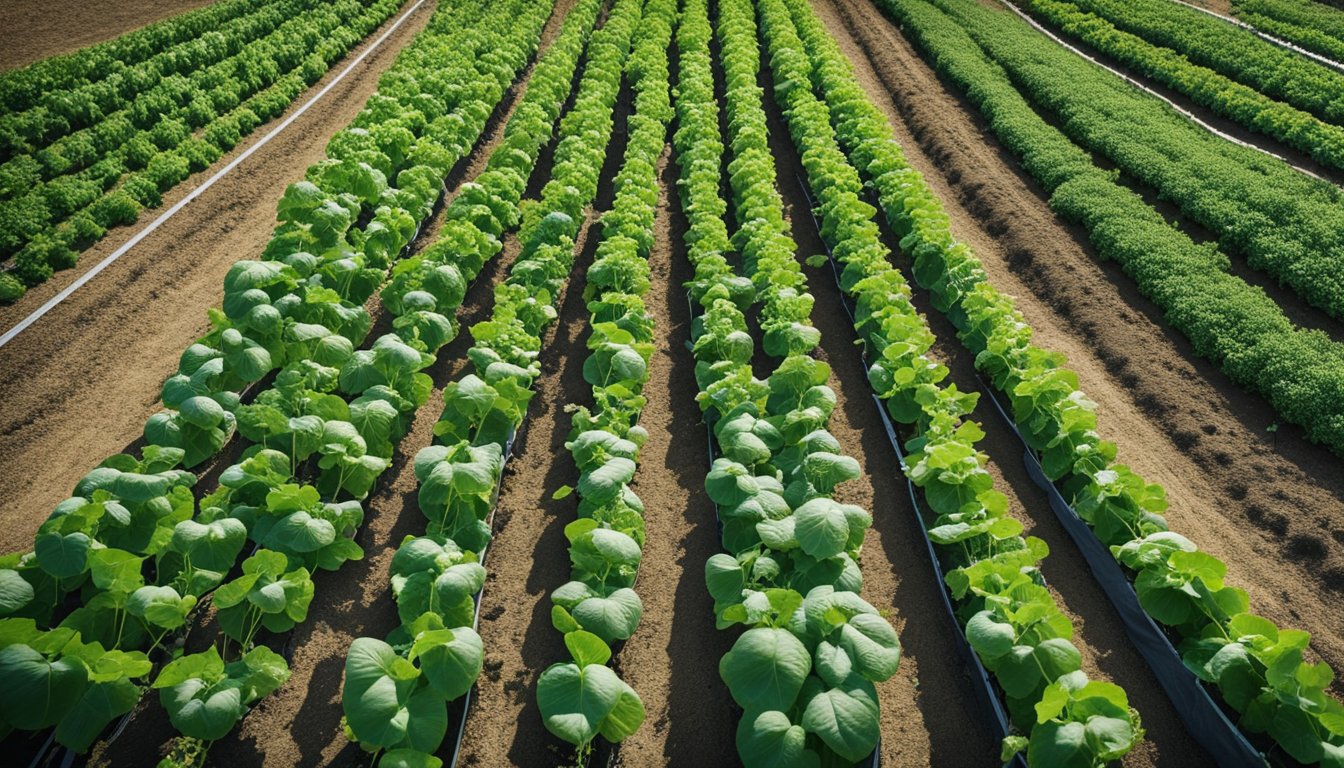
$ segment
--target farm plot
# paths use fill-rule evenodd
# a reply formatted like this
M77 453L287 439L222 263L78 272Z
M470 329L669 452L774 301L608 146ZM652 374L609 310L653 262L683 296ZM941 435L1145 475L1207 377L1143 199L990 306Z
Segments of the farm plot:
M118 106L172 119L176 101L134 101L229 61L231 48L194 45L200 25L304 35L320 14L379 13L363 43L340 36L323 49L367 58L320 78L288 130L228 150L244 161L160 224L122 227L88 250L119 257L77 282L61 272L0 313L0 491L7 494L0 575L0 717L6 748L34 764L159 765L1256 765L1336 764L1344 752L1341 620L1340 356L1329 280L1338 190L1285 163L1228 142L992 5L964 0L452 0L295 8L294 20L244 0L226 0L0 79L10 191L59 182L67 147ZM1025 4L1047 19L1177 82L1202 64L1143 46L1207 47L1197 28L1152 44L1166 10L1123 22L1134 40L1110 33L1122 14L1100 0ZM1242 73L1217 72L1225 87L1269 122L1289 97ZM1323 112L1272 138L1327 162L1332 127ZM132 85L126 67L148 60L154 75ZM34 97L35 84L79 97ZM1282 2L1259 12L1296 19Z

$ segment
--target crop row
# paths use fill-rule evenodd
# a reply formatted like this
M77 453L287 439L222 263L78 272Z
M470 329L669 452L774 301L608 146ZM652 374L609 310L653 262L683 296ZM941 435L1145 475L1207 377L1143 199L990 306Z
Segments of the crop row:
M1231 143L1194 124L1164 104L1057 45L1041 45L1041 35L1019 21L957 1L937 4L947 13L965 21L967 31L1035 106L1052 114L1072 141L1115 162L1122 172L1176 205L1188 218L1214 232L1226 253L1243 255L1249 265L1288 286L1307 303L1344 318L1344 195L1337 187L1302 174L1277 159Z
M1166 526L1166 492L1115 461L1117 446L1099 437L1095 404L1087 399L1063 357L1031 343L1032 332L1009 298L992 288L971 249L953 238L940 203L901 155L889 128L863 110L834 83L822 78L821 87L837 110L837 123L864 128L846 139L846 148L877 189L886 217L913 261L913 274L959 331L960 340L977 356L976 365L1009 400L1018 429L1079 515L1133 577L1140 604L1154 620L1174 633L1187 666L1215 689L1241 716L1239 726L1251 733L1266 733L1296 759L1308 763L1337 761L1344 750L1343 707L1324 691L1334 677L1328 665L1304 662L1309 634L1282 628L1250 612L1246 591L1223 583L1227 566ZM989 117L992 130L1025 161L1028 172L1061 188L1054 194L1071 195L1063 212L1087 212L1086 223L1113 228L1144 226L1140 240L1169 244L1171 236L1131 193L1116 185L1108 175L1061 149L1063 137L1037 116L953 20L918 0L892 0L883 4L955 84L974 93L973 100ZM1103 217L1116 209L1135 214L1109 223Z
M164 107L170 102L184 102L198 95L224 104L230 99L226 92L210 93L227 75L242 74L255 67L238 68L240 52L267 37L288 20L313 10L316 3L255 5L246 12L209 31L161 51L148 60L98 81L65 90L48 91L41 103L24 110L7 111L0 115L0 154L6 160L0 167L0 194L9 197L25 187L25 182L57 176L90 156L89 143L97 145L117 130L119 121L128 120L137 128L151 127L158 115L150 106ZM231 69L218 66L223 61L233 61Z
M251 13L265 4L259 0L226 0L200 9L169 18L66 55L55 56L0 75L0 102L8 113L17 113L41 106L49 99L53 102L45 106L55 111L63 110L60 97L68 92L85 90L90 85L109 79L115 90L119 90L125 78L136 83L137 70L168 74L191 66L206 50L189 46L194 40L209 39L209 33L227 25L234 19ZM169 50L174 52L164 59L156 58Z
M551 664L537 679L537 700L546 728L577 748L580 765L586 760L599 733L607 742L619 742L636 731L646 717L640 696L606 665L618 645L634 634L644 610L635 589L645 536L644 503L630 486L638 469L639 452L648 435L637 423L646 400L642 392L649 381L654 325L642 298L650 288L648 256L654 241L653 227L658 199L658 162L666 143L667 125L671 117L668 52L678 0L650 0L646 3L627 71L634 100L622 168L615 178L613 207L600 218L602 233L584 288L591 331L582 373L591 388L592 402L575 404L567 448L579 470L577 519L565 527L571 564L570 581L552 591L551 623L563 636L572 660Z
M367 637L356 638L348 652L342 702L350 738L369 751L381 751L384 766L419 760L431 764L447 728L444 704L469 692L483 666L484 646L474 628L475 597L486 581L483 560L490 534L489 517L496 499L509 439L465 441L428 447L416 453L413 469L421 485L418 506L427 519L425 536L407 536L393 557L390 576L400 624L385 641ZM525 92L505 126L503 140L488 159L485 172L463 185L445 212L445 223L436 244L401 265L383 292L383 304L405 318L410 307L451 319L483 265L501 249L500 237L518 225L518 204L543 146L551 139L601 3L587 0L572 8L560 32L534 67ZM424 337L423 330L395 323L403 337ZM445 395L445 411L472 401L468 391L460 401ZM448 326L440 344L455 336L455 327Z
M359 353L352 340L280 312L302 306L346 318L359 341L369 328L365 313L322 284L315 255L292 252L286 261L239 262L227 277L225 311L211 313L226 354L197 343L183 357L188 370L165 383L165 402L178 408L151 417L142 459L114 456L84 479L39 531L33 552L4 559L9 640L0 652L2 672L26 693L2 713L8 726L31 730L59 724L72 734L61 742L81 751L107 722L133 706L141 688L134 682L170 653L160 645L168 632L185 629L200 597L211 591L224 634L241 645L242 657L227 664L215 648L174 659L154 679L173 724L189 739L178 759L198 761L203 751L189 745L222 737L256 700L282 683L288 673L284 660L261 645L252 649L259 628L281 633L304 618L313 589L310 572L363 556L351 537L363 516L358 501L336 502L339 494L361 498L369 491L415 407L428 395L428 378L415 372L434 358L390 334ZM534 49L549 9L541 4L505 4L484 16L467 9L442 10L398 61L356 123L374 124L373 105L430 121L414 104L432 98L428 82L454 57L453 76L436 84L455 96L455 112L444 112L465 135L460 153L441 147L442 170L426 164L418 174L402 152L397 156L407 183L431 173L438 183L480 133L492 108ZM196 477L175 466L198 463L220 448L239 420L258 442L220 476L220 488L196 502L191 489ZM242 334L274 325L289 360L271 386L246 406L234 390L244 369L257 381L272 367L264 347ZM439 188L403 189L421 219L429 213ZM249 537L258 548L236 579L223 584ZM384 243L395 256L415 231ZM418 143L427 160L436 143L427 133ZM300 270L304 270L308 297L295 296ZM231 326L230 315L252 321L241 330ZM392 165L390 157L364 153L365 159ZM60 687L26 682L60 678ZM318 475L315 486L294 480ZM317 167L349 163L349 156Z
M1103 765L1128 753L1143 735L1123 688L1111 683L1090 680L1081 669L1081 655L1071 641L1075 630L1041 579L1039 567L1049 551L1042 540L1022 537L1022 524L1007 514L1008 498L994 489L985 456L974 447L985 433L969 418L979 397L944 383L949 370L927 355L936 338L911 302L911 287L893 265L873 218L876 210L861 200L865 185L836 140L851 148L873 173L882 173L882 186L905 186L909 172L880 157L895 143L883 118L863 95L847 63L806 2L763 0L761 9L768 37L776 37L773 65L776 89L815 198L823 235L843 270L839 280L855 305L855 327L871 357L868 380L894 420L907 430L905 470L936 517L927 533L950 569L945 577L967 639L1003 691L1016 735L1004 739L1003 758L1025 748L1030 765ZM824 86L834 112L807 87L814 81Z
M735 249L722 219L727 207L719 193L722 148L709 47L711 33L704 2L686 3L679 40L681 68L675 148L682 178L681 189L693 236L686 238L695 276L691 298L701 311L691 328L699 398L716 454L705 480L706 493L718 508L724 550L706 561L705 574L719 628L745 627L719 665L720 674L743 714L737 729L737 752L745 765L848 764L869 757L879 742L879 704L874 684L892 677L900 660L900 645L892 625L858 595L862 581L857 559L872 516L861 507L837 503L831 496L838 485L859 475L859 465L825 428L837 398L826 385L831 369L811 355L821 338L809 320L811 305L784 223L755 75L759 60L749 2L721 2L719 28L733 160L727 165L739 227L735 240L746 274L739 273L726 257ZM778 364L764 382L754 376L751 364L756 346L744 312L761 302L764 349Z
M1206 67L1192 64L1180 53L1149 43L1142 38L1119 30L1109 21L1081 10L1066 0L1029 0L1025 4L1037 17L1129 68L1187 96L1194 102L1247 128L1278 140L1335 169L1344 169L1344 128L1322 121L1309 113L1278 101Z
M1188 209L1203 206L1237 229L1225 235L1225 241L1275 252L1300 275L1317 273L1297 257L1309 251L1318 266L1332 254L1328 243L1340 237L1328 228L1341 212L1333 192L1314 203L1303 196L1326 188L1271 159L1250 151L1244 168L1228 159L1217 163L1204 150L1231 145L1163 112L1147 99L1129 104L1133 90L1060 47L1043 45L1041 36L1023 22L961 0L935 0L936 11L925 4L883 4L900 13L919 13L940 37L939 51L958 45L973 45L939 62L939 68L964 83L992 89L973 98L989 112L999 103L1010 104L992 112L991 125L1051 195L1051 207L1067 218L1084 223L1101 257L1117 261L1165 314L1166 321L1189 338L1198 354L1218 364L1236 383L1265 397L1285 421L1305 427L1309 438L1342 453L1344 445L1344 348L1321 332L1297 328L1264 292L1231 273L1227 257L1207 245L1198 245L1134 193L1095 166L1061 129L1082 140L1086 131L1114 138L1117 158L1148 158L1146 169L1173 174L1164 196ZM1048 90L1052 106L1068 107L1069 120L1058 129L1044 122L1024 97L1024 92L1042 104ZM1154 138L1204 165L1169 162L1147 143ZM1249 197L1227 208L1218 202L1244 193ZM1265 214L1284 211L1283 221L1272 225ZM1082 93L1106 112L1088 110ZM1026 122L1008 123L1008 114L1025 116ZM1337 277L1344 271L1319 266ZM1276 180L1271 185L1256 170Z
M1195 9L1165 0L1069 0L1077 7L1113 22L1119 28L1141 37L1151 43L1175 50L1194 63L1204 66L1337 125L1344 125L1344 74L1260 38L1253 31L1233 25Z
M1339 62L1344 62L1344 12L1325 4L1306 0L1231 0L1232 11L1240 20L1281 39Z
M490 514L502 480L502 463L524 418L533 380L539 373L540 333L553 318L564 274L549 276L543 258L572 253L580 215L596 194L601 158L613 129L612 112L640 9L638 0L618 1L601 30L593 34L573 107L560 123L553 175L539 202L520 210L520 200L539 152L550 136L571 86L573 73L600 5L596 0L579 4L534 74L525 97L506 126L505 139L476 183L467 184L449 209L444 232L433 250L434 260L399 275L385 293L398 303L443 299L434 289L444 271L474 275L502 246L499 238L528 215L519 236L524 248L505 283L495 287L496 304L491 319L471 328L477 344L468 352L480 375L470 374L444 388L444 409L434 429L438 444L421 450L415 458L421 512L431 521L426 536L406 539L393 559L393 590L403 624L385 643L372 638L358 638L349 650L343 703L353 736L367 749L395 748L393 754L434 751L442 734L431 745L417 742L424 712L419 701L443 702L467 692L479 673L484 650L470 626L473 616L472 600L484 584L485 572L480 562L490 538ZM425 631L425 610L441 612L435 632L470 639L452 668L451 685L416 651L417 635ZM510 340L498 353L483 344L483 339ZM539 208L549 210L548 216L529 218ZM455 307L462 299L457 294L448 301Z
M300 93L324 74L328 66L379 25L401 5L397 0L377 0L365 7L355 0L346 0L287 21L267 37L252 42L237 55L201 72L199 83L178 77L143 95L127 116L121 113L34 156L19 156L5 165L3 186L19 196L5 202L0 220L0 253L13 256L9 271L0 275L0 301L13 302L30 286L46 281L55 270L74 266L82 250L102 238L110 227L135 221L142 209L160 206L163 194L195 172L208 167L260 124L281 114ZM291 0L293 12L302 8L306 0Z

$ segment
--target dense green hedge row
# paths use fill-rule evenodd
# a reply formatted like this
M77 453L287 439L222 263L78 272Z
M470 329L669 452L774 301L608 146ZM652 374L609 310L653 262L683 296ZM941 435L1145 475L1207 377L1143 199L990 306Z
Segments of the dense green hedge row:
M63 167L65 155L78 160L90 141L96 142L108 130L93 131L103 123L117 118L134 120L139 128L151 127L159 110L167 101L196 96L198 87L203 98L228 99L225 93L210 94L229 70L216 66L273 32L281 24L313 9L318 3L309 1L296 6L291 3L262 4L200 35L159 52L151 58L99 80L68 89L47 91L40 103L27 109L0 112L0 158L7 160L0 170L6 184L0 186L0 195L9 195L8 183L22 172L41 173L44 179ZM11 161L50 148L48 152L26 159L16 169Z
M202 50L191 43L209 37L210 32L225 26L232 20L266 6L265 0L224 0L194 11L171 17L69 54L51 57L0 75L0 102L7 114L18 113L43 104L54 96L56 102L67 92L80 90L109 79L115 89L120 89L123 77L134 83L145 72L171 73L190 68ZM157 58L170 50L175 51L163 59Z
M1013 85L1033 94L1047 94L1078 112L1062 126L1067 130L1083 127L1110 136L1121 122L1144 118L1147 132L1163 137L1169 153L1199 157L1199 143L1222 141L1199 131L1190 139L1164 131L1152 103L1125 101L1137 97L1116 78L1094 68L1058 46L1045 46L1039 34L1002 12L983 9L963 0L937 0L965 29L952 26L958 39L971 39L978 44L974 50L953 57L950 44L939 46L938 67L950 77L963 78L1005 143L1052 195L1051 206L1062 215L1085 224L1100 254L1121 264L1145 294L1164 310L1168 322L1192 340L1196 353L1217 363L1235 382L1267 398L1284 420L1304 427L1310 438L1344 454L1344 349L1323 333L1296 328L1265 293L1230 273L1227 258L1210 245L1198 246L1141 199L1091 163L1089 156L1058 130L1044 121ZM1191 186L1248 170L1226 163L1198 168L1201 177L1171 191L1175 201L1205 202ZM1262 181L1249 193L1263 211L1272 203L1261 195L1273 186ZM1158 149L1145 149L1134 142L1126 154L1159 160ZM1012 78L1008 64L1029 64L1031 77ZM1339 207L1321 204L1317 213L1328 221L1339 217ZM1098 105L1100 114L1084 110L1084 98L1071 99L1078 94ZM1250 158L1264 171L1271 160L1258 156ZM1290 172L1289 181L1305 185L1306 179ZM1263 231L1249 234L1258 239L1268 235ZM1288 190L1276 189L1267 194L1287 194Z
M307 0L290 0L275 12L294 11L300 15L281 24L269 35L248 44L236 55L200 73L216 86L211 91L182 77L166 82L146 93L123 114L114 115L91 130L66 137L48 149L15 158L0 168L0 186L17 196L0 206L0 255L14 255L9 271L0 275L0 302L15 301L27 287L46 281L54 270L72 267L82 250L103 237L109 227L135 221L141 209L160 206L163 194L192 174L209 166L262 123L279 115L336 60L395 12L403 0L344 0L303 13Z
M1244 255L1250 265L1290 287L1306 301L1337 317L1344 317L1344 192L1330 184L1305 176L1278 160L1213 135L1160 102L1061 47L1040 45L1041 36L1024 24L976 24L967 28L973 38L988 52L1036 107L1047 110L1072 141L1115 162L1121 171L1178 206L1185 215L1216 233L1224 250ZM984 12L959 4L941 6L955 16L984 16ZM1007 18L999 11L992 18Z
M1008 297L993 289L972 250L952 237L942 206L917 173L907 169L888 127L854 107L855 99L838 94L843 120L861 120L869 139L849 147L877 188L887 217L913 261L913 273L976 356L976 365L1008 399L1019 430L1079 514L1120 563L1133 573L1140 604L1155 621L1173 631L1186 666L1221 694L1247 732L1266 733L1298 761L1338 766L1344 757L1344 707L1326 693L1334 675L1328 665L1304 662L1309 636L1251 614L1247 592L1224 583L1226 565L1167 527L1165 490L1115 462L1117 446L1100 438L1095 404L1086 398L1063 356L1034 345L1030 327ZM931 58L939 70L968 94L1001 139L1052 192L1051 205L1063 215L1083 221L1101 253L1116 258L1161 300L1172 299L1169 315L1176 325L1238 331L1238 322L1254 327L1256 318L1243 316L1263 296L1217 270L1211 254L1186 241L1132 193L1120 187L1038 116L958 22L923 0L884 0L880 3ZM1299 332L1271 330L1224 361L1225 367L1259 359L1268 378L1282 380L1295 373L1279 355L1291 350ZM1017 20L995 13L963 18L962 23L1029 28ZM1340 364L1336 357L1334 386L1338 392Z
M1311 156L1324 165L1344 170L1344 128L1324 122L1309 113L1278 101L1205 67L1193 64L1180 53L1147 42L1140 37L1121 31L1104 19L1081 10L1067 0L1028 0L1024 4L1038 18L1134 71L1188 96L1195 102L1254 131L1267 135Z
M1344 62L1344 11L1313 0L1231 0L1232 13L1244 22L1281 39L1339 62Z
M1193 62L1213 69L1229 77L1335 124L1344 125L1344 74L1263 39L1251 31L1226 22L1195 9L1166 0L1070 0L1078 7L1107 19L1122 29L1142 37L1152 43L1176 50Z

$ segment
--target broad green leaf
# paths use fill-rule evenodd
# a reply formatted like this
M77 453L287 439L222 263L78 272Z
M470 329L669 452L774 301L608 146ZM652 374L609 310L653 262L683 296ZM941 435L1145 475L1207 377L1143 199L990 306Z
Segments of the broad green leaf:
M787 630L767 627L755 627L739 636L732 649L720 660L720 673L735 701L746 711L790 711L811 668L811 657L805 645Z
M768 711L757 714L748 711L739 722L736 735L736 742L739 755L746 768L820 768L820 758L816 753L806 748L806 732L802 726L791 723L784 713L776 711Z

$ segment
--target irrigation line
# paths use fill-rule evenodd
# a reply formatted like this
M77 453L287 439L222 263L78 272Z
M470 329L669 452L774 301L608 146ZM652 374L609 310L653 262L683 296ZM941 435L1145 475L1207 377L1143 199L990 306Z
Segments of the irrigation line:
M1294 163L1287 158L1272 151L1240 139L1220 130L1149 86L1092 56L1066 41L1060 36L1044 26L1033 17L1019 8L1012 0L999 0L1000 3L1012 11L1038 31L1056 43L1089 62L1121 79L1132 86L1163 102L1186 118L1212 134L1238 145L1261 153L1278 160L1298 172L1325 183L1334 185L1333 182L1310 170Z
M1131 642L1145 660L1191 735L1222 766L1241 766L1255 768L1266 764L1265 759L1213 698L1208 689L1185 665L1168 635L1143 608L1133 585L1112 554L1046 475L1036 455L993 390L976 372L982 389L1005 424L1017 437L1024 449L1023 463L1033 483L1047 493L1050 507L1083 556L1098 583L1116 611Z
M889 442L896 455L915 519L923 535L925 548L946 615L954 628L954 636L961 641L957 644L964 663L974 672L971 681L973 691L997 737L1001 740L1011 734L1009 718L998 688L978 655L970 645L965 633L965 627L959 619L946 584L944 569L928 533L927 523L924 517L917 488L906 472L907 466L905 454L894 423L880 397L874 392L871 397ZM842 287L842 272L829 244L821 236L822 226L815 213L816 203L801 175L795 172L795 178L804 197L815 229L827 256L827 260L836 286L840 291L840 304L853 324L855 319L853 302ZM1025 753L1020 750L1002 764L1005 768L1027 768ZM863 364L866 370L869 364L866 352L860 352Z
M1312 59L1318 63L1344 73L1344 64L1325 56L1303 48L1293 43L1270 34L1241 20L1224 15L1217 12L1191 3L1184 0L1172 0L1178 4L1209 15L1228 23L1242 28L1271 43Z
M171 207L120 247L1 336L0 347L3 347L49 312L144 239L254 153L269 142L296 120L340 82L399 28L427 0L417 0L385 32L355 58L332 80L298 109L258 141Z

